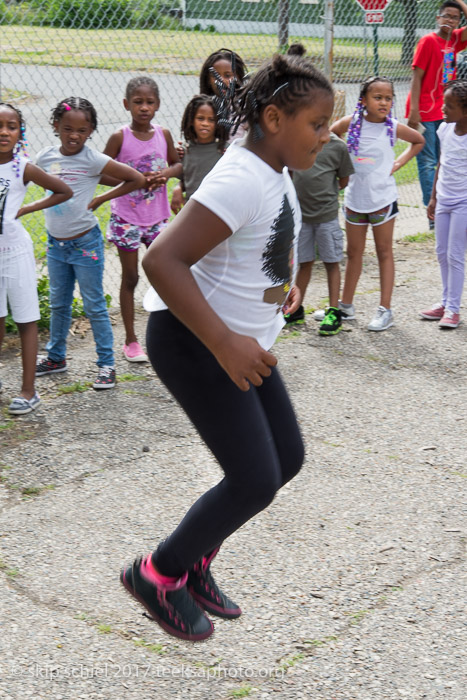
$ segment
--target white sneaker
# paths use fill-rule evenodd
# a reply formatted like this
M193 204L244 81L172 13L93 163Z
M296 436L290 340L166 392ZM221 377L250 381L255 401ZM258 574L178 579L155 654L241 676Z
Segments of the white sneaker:
M378 308L376 313L372 320L368 326L368 331L383 331L389 328L393 325L393 315L391 310L384 307L380 305Z
M342 321L355 320L355 308L353 304L347 305L344 306L339 299L338 306L339 309L342 313ZM320 309L315 311L313 315L314 319L318 321L323 321L325 314L325 309Z

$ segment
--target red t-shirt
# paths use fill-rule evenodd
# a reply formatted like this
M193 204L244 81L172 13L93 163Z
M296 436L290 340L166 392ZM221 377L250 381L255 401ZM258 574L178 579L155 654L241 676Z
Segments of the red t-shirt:
M443 119L442 109L443 101L443 84L456 78L456 63L455 58L458 53L467 47L467 41L462 41L461 36L464 28L454 29L449 40L444 39L434 32L422 37L417 45L412 64L412 69L418 67L426 71L422 77L419 107L421 121L434 121ZM410 115L410 92L406 104L406 118Z

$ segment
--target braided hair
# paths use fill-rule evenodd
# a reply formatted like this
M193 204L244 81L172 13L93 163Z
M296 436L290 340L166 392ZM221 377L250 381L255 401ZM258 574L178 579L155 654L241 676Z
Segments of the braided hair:
M263 137L263 133L259 124L261 114L266 106L273 104L280 108L285 114L291 115L304 103L308 102L313 93L320 90L325 92L332 96L333 90L331 83L314 65L311 59L295 55L282 55L276 54L261 67L247 82L243 87L238 97L235 127L244 122L248 123L253 135L253 139L257 140Z
M444 85L444 92L450 90L455 98L456 98L462 110L467 112L467 80L456 79Z
M152 90L157 100L160 101L159 91L157 83L153 79L148 76L138 76L131 79L128 83L126 87L125 96L128 102L130 100L132 95L139 87L146 86Z
M212 107L216 122L214 135L219 144L218 149L223 154L225 147L226 135L226 130L219 122L216 110L213 96L209 95L195 95L188 103L184 111L181 124L181 131L184 138L187 142L191 142L196 141L197 136L194 127L195 117L198 109L204 105L208 105Z
M53 127L56 122L59 122L63 115L67 112L71 110L84 112L91 125L93 130L97 130L97 114L95 108L87 99L79 97L75 97L68 97L58 103L56 107L52 109L50 122Z
M22 150L25 157L29 158L27 151L28 142L27 141L25 131L25 122L21 111L12 104L4 102L0 102L0 107L5 107L15 112L18 118L19 124L20 137L14 147L13 152L13 168L18 179L20 176L20 155Z
M215 94L211 84L211 78L213 74L211 70L216 62L220 60L225 60L231 63L232 71L234 75L235 87L238 91L242 83L247 72L246 66L242 58L235 52L227 48L221 48L210 54L204 62L200 72L200 86L199 90L200 94L211 95Z
M367 94L370 87L377 82L387 83L391 85L392 90L394 95L394 88L393 83L388 77L382 76L373 76L365 80L361 85L358 101L350 123L348 131L347 146L349 153L353 153L356 157L358 154L361 131L365 108L363 104L363 99ZM385 120L387 127L387 132L390 139L391 147L395 144L394 122L391 109Z
M306 50L305 46L301 43L292 43L288 49L287 51L287 55L292 55L303 56L306 54Z

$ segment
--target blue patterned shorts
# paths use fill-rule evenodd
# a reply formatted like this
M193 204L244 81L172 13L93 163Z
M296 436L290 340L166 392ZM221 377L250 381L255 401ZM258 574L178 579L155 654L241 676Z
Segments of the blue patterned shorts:
M107 230L107 240L115 244L119 249L129 251L138 250L142 243L148 247L157 236L167 225L169 221L163 221L151 226L143 226L129 223L112 213L110 219Z

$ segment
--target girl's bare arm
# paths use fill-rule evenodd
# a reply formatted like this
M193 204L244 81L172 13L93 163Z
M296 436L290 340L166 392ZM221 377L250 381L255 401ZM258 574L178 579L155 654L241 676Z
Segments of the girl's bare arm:
M31 203L21 207L18 212L16 218L19 218L24 215L60 204L73 196L72 189L56 176L50 175L37 166L31 163L27 163L24 173L24 184L32 182L52 192L50 195Z
M101 173L107 175L118 180L120 184L104 193L94 198L88 206L88 209L95 210L103 203L112 199L129 193L136 189L143 189L146 185L146 179L144 175L131 167L113 160L109 160Z
M190 200L173 221L152 243L143 260L143 266L149 280L174 315L195 334L214 355L219 363L238 387L245 392L249 389L249 382L259 387L277 361L272 354L262 349L255 339L231 331L205 299L189 268L220 243L228 238L232 232L222 219L195 200Z
M336 134L337 136L342 137L348 130L353 115L348 115L336 121L330 128L330 131Z
M406 150L395 159L391 174L392 174L404 166L404 165L421 151L425 143L424 137L416 130L402 124L397 124L397 138L405 141L410 144Z

